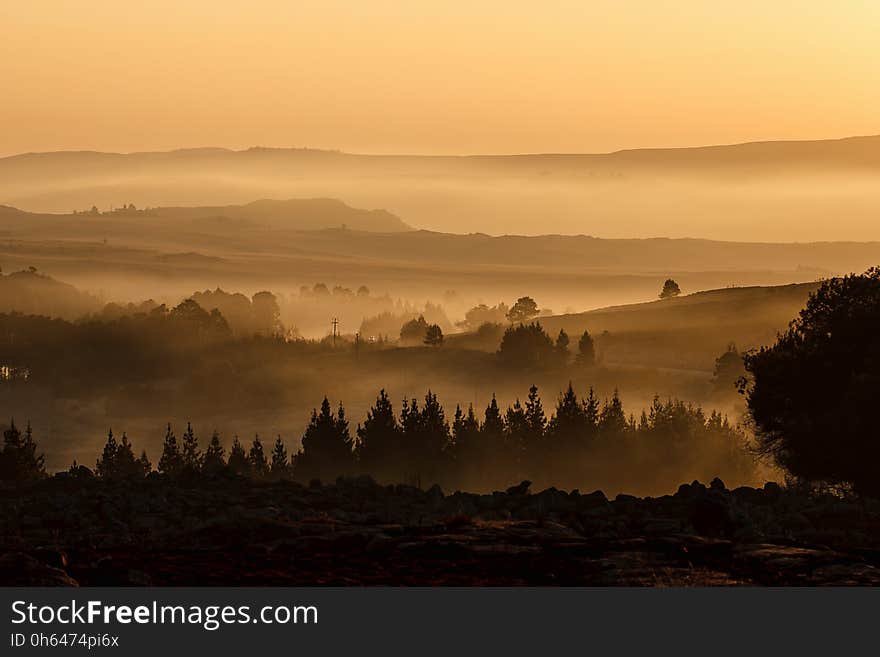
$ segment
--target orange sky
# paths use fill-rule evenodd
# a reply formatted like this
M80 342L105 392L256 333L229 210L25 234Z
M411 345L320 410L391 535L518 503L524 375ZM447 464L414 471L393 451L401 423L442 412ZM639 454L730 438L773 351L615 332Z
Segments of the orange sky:
M474 153L605 151L628 147L692 145L766 139L830 137L880 133L880 3L875 0L713 2L705 0L454 1L148 0L139 3L114 0L0 0L0 155L57 149L154 150L194 146L306 146L364 152Z

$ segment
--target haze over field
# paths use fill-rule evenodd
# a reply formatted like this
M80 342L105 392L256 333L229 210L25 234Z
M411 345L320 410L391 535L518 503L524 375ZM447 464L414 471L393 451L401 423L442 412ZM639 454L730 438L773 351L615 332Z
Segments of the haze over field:
M880 136L808 142L772 142L700 148L631 150L599 155L441 156L359 155L319 150L254 148L242 151L207 149L125 154L82 152L30 154L0 159L0 203L38 212L67 212L98 206L101 211L133 202L136 206L245 204L259 198L338 198L357 207L385 208L412 226L441 232L538 235L550 233L591 235L601 237L693 237L740 241L879 240L880 232Z
M401 427L414 416L412 397L426 399L436 429L432 456L461 463L462 419L454 410L500 403L495 431L515 453L506 469L483 468L504 487L516 473L547 483L654 493L707 474L753 483L765 475L744 448L750 432L737 425L745 408L734 384L745 373L742 352L771 345L822 282L880 264L880 96L876 52L880 10L870 3L803 2L793 9L750 0L723 7L701 2L556 2L540 8L489 0L472 3L400 2L160 1L132 7L98 0L44 1L5 7L0 60L0 399L5 415L30 418L56 469L93 454L109 428L132 432L156 458L167 422L242 435L282 436L296 452L315 405L344 402L353 432L384 388L398 406ZM569 382L568 410L614 449L561 475L546 463L565 463L563 452L549 456L533 451L545 436L563 436L558 419ZM661 474L654 470L655 449L679 451ZM527 397L533 413L529 439L517 417ZM490 485L461 471L453 485ZM445 403L445 417L425 394L429 389ZM343 441L342 460L354 458L353 443ZM410 462L388 476L412 477ZM401 432L425 438L417 422ZM643 449L621 448L637 436Z

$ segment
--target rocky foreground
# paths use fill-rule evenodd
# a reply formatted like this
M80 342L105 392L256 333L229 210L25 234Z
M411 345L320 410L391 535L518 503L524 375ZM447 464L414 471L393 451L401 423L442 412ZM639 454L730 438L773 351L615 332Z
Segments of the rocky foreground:
M675 495L647 499L621 495L610 501L601 491L585 494L552 489L530 494L527 483L485 496L458 492L445 496L438 486L426 491L407 486L381 486L366 477L307 487L291 482L258 483L238 478L204 479L187 484L152 475L142 482L116 482L62 475L26 487L0 488L0 585L556 585L880 585L880 501L804 495L769 483L761 489L743 487L728 491L718 479L708 487L696 482L681 486Z

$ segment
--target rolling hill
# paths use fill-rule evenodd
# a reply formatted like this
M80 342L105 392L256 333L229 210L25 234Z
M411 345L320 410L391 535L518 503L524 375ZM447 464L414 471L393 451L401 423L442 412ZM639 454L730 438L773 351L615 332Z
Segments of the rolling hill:
M131 203L140 206L214 206L246 203L255 198L293 198L340 197L358 207L382 207L414 226L438 232L505 234L587 234L605 237L696 237L728 241L769 241L880 240L880 135L835 140L766 142L696 148L640 149L603 154L556 154L472 156L367 155L318 150L253 148L241 151L211 148L145 153L60 152L24 154L0 159L0 202L36 212L68 212L97 205L100 209Z

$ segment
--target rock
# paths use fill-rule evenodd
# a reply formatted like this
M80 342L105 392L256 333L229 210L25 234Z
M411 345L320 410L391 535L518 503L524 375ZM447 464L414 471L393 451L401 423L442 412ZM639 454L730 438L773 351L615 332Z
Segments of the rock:
M609 502L603 491L598 490L591 493L577 496L577 502L578 508L585 509L589 509L607 506Z
M734 529L734 520L730 505L723 495L719 494L718 491L712 491L713 494L702 496L694 500L689 515L689 520L698 533L710 536L730 536Z

